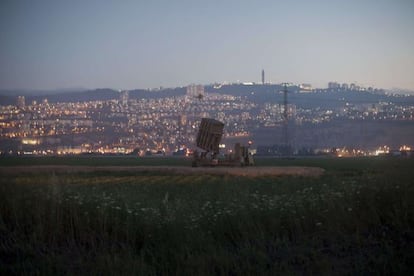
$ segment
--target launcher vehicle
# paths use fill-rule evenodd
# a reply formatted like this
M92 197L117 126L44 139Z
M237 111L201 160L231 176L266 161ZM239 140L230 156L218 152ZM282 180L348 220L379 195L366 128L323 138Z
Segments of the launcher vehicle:
M249 152L249 147L241 146L240 143L236 143L233 152L222 157L220 155L219 145L223 134L224 123L210 118L202 118L196 140L196 146L201 150L194 150L194 158L192 164L193 167L204 166L249 166L254 165L253 157Z

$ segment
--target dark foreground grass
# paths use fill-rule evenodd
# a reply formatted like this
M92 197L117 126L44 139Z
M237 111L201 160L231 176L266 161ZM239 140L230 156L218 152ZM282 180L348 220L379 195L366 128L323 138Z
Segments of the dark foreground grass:
M409 274L414 267L414 205L414 163L412 159L367 159L313 160L267 160L268 164L291 165L318 165L328 170L323 177L317 178L289 177L262 177L258 178L202 175L157 175L153 173L136 173L130 172L61 174L51 173L0 176L0 274L121 274L156 275L173 274L183 275L206 274L231 275L258 274Z

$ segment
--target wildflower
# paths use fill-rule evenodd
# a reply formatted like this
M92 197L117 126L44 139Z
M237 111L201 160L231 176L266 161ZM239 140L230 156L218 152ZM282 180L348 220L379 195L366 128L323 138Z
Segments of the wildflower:
M210 204L210 202L208 201L202 206L202 210L203 209L207 208Z
M162 202L163 202L163 203L165 206L168 202L169 198L169 194L167 191L166 193Z

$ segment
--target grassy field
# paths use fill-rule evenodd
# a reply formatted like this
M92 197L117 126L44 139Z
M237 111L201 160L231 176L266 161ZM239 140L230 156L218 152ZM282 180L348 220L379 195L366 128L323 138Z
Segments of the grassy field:
M191 162L190 158L174 157L165 158L161 157L146 157L142 158L134 156L106 156L84 155L82 156L69 156L61 157L57 156L39 157L33 156L11 157L6 157L0 158L0 166L6 167L15 166L45 165L58 165L81 166L191 166Z
M317 178L293 177L240 177L224 175L173 175L150 172L36 173L0 176L0 274L77 274L204 275L273 274L409 274L414 268L414 159L367 158L357 159L311 159L258 159L258 166L315 166L325 168L325 175ZM86 165L94 164L105 165L163 165L176 164L187 165L187 159L144 159L114 158L94 159L58 158L32 159L0 159L0 166L39 164Z

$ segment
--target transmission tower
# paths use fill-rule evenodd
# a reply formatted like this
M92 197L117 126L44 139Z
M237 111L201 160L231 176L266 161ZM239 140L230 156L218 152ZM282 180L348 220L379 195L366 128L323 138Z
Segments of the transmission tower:
M265 83L265 72L263 68L261 74L262 85L266 84Z

